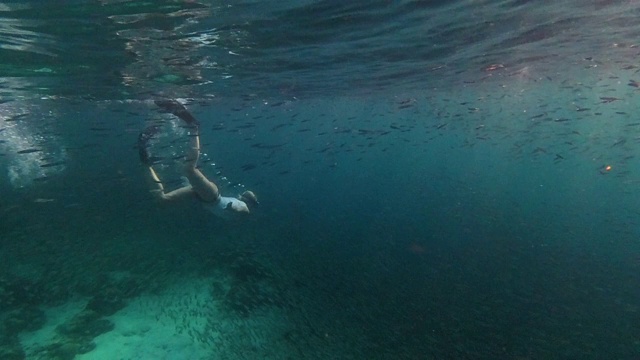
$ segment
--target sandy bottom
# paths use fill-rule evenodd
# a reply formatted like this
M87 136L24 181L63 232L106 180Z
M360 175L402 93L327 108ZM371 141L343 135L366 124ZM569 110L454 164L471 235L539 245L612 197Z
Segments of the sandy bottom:
M192 280L187 283L177 284L160 295L146 295L135 298L125 308L107 318L115 324L114 330L101 335L95 338L96 349L88 353L76 356L77 360L102 359L118 359L122 360L145 359L211 359L211 351L208 345L198 341L193 335L203 332L209 316L216 307L210 306L211 301L208 287L203 280ZM207 310L206 317L203 309Z
M275 358L281 359L288 350L279 346L275 340L281 337L288 327L280 310L268 308L244 318L225 312L219 298L211 290L212 278L186 280L171 286L160 293L142 295L130 300L125 308L106 318L115 324L114 330L98 335L93 341L96 345L95 349L84 354L76 355L75 359L80 360L108 359L113 360L151 359L194 360L202 359ZM21 341L28 359L38 359L38 350L56 340L56 327L72 317L83 309L87 300L80 299L55 308L46 309L47 324L36 332L21 334Z
M66 303L61 306L50 308L44 310L47 320L44 326L35 332L29 332L21 333L19 337L24 350L28 358L35 358L34 353L41 347L53 342L57 334L55 330L57 326L63 323L74 316L84 308L88 300L75 300Z

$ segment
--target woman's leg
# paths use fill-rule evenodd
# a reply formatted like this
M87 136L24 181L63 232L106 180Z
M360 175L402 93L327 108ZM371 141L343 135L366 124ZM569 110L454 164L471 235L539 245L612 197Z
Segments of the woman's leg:
M186 156L185 166L184 171L193 191L197 194L200 199L206 202L216 202L219 198L219 191L217 185L206 178L197 167L197 162L199 157L200 151L199 130L197 126L193 126L190 128L191 132L189 135L191 139Z
M151 178L156 188L152 192L157 195L160 199L170 201L178 200L183 198L192 197L195 195L194 191L191 186L187 186L179 188L170 192L166 193L165 192L163 185L157 174L151 166L148 167L150 174Z
M146 165L147 165L150 178L155 188L151 191L163 200L176 200L194 195L195 194L191 186L186 186L167 193L166 193L163 185L159 177L153 168L152 165L156 159L150 156L148 149L148 141L158 132L159 128L157 126L153 126L146 129L139 135L138 142L138 148L141 161Z
M199 129L199 123L195 118L182 104L175 100L156 100L155 104L163 110L171 113L181 119L187 124L190 131L189 135L191 139L186 156L185 166L184 171L193 191L197 194L200 199L206 202L216 202L219 198L219 191L217 185L206 178L197 167L197 163L200 152Z

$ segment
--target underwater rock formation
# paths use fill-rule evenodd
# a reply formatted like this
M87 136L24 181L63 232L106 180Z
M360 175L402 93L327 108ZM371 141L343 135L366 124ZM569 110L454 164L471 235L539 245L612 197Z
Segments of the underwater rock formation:
M0 309L6 310L27 305L37 305L42 303L46 292L42 286L32 281L21 278L4 278L0 278Z
M85 309L94 311L102 316L108 316L112 315L126 306L122 292L115 288L109 288L104 290L99 294L95 295L86 305Z
M43 311L36 307L32 306L16 309L10 311L4 316L4 320L2 324L2 332L8 334L17 334L23 331L34 331L40 329L44 324L46 320L46 317Z
M66 322L58 326L56 330L58 333L69 338L73 338L80 339L87 338L91 340L101 334L112 330L114 326L112 322L106 319L102 318L100 314L92 310L85 309Z
M21 360L26 359L26 355L19 342L17 335L0 334L0 359L7 360Z

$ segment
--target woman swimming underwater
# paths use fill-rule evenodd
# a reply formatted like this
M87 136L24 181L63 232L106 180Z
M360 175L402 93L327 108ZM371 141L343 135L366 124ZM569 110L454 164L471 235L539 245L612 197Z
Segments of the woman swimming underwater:
M249 207L258 204L256 195L251 191L246 191L237 198L221 196L217 185L212 181L206 178L197 167L200 152L199 123L193 116L182 104L175 100L156 100L154 105L174 115L185 122L189 131L189 144L184 163L184 174L190 184L166 193L162 182L153 168L153 161L148 151L149 146L148 142L159 130L159 126L151 126L144 130L138 137L138 148L141 161L148 167L150 176L156 188L152 191L162 200L171 201L187 198L195 198L201 201L206 208L223 217L228 214L233 213L241 214L250 212Z

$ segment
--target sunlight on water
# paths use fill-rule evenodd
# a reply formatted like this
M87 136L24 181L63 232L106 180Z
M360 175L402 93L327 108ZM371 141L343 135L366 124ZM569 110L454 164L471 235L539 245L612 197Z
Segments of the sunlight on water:
M46 107L34 105L20 106L18 102L11 102L0 105L0 115L3 120L3 127L1 128L2 140L0 144L0 151L6 155L12 154L4 158L9 161L5 164L7 170L6 174L12 186L19 188L31 185L35 181L45 180L51 176L56 176L64 171L67 155L59 135L47 128L46 123L57 117L53 111L46 112ZM23 124L30 123L36 125L31 128Z

